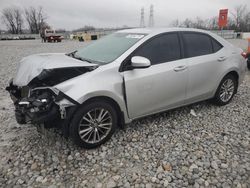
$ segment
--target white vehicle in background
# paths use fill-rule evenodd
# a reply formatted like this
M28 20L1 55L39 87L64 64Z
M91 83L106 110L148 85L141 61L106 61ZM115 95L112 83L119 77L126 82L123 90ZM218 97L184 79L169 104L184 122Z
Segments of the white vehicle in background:
M57 33L56 32L55 30L47 29L46 29L42 32L44 32L42 36L45 43L46 42L61 42L63 38L63 37Z
M108 36L102 38L85 47L68 54L54 53L32 55L22 59L16 75L7 88L14 102L17 122L21 124L29 123L38 124L52 124L59 121L65 135L71 137L77 145L87 148L94 148L106 142L113 134L116 128L139 118L200 101L211 99L218 105L226 105L231 101L244 77L246 70L246 56L241 49L234 46L222 38L210 32L196 29L173 28L153 29L142 28L119 31Z

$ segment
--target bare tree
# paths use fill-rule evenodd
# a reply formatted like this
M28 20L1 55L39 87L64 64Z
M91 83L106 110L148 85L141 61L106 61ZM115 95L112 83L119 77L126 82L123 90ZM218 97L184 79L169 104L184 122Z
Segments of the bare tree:
M249 32L250 30L250 11L248 10L246 5L242 5L235 7L235 9L231 14L233 15L230 17L228 17L228 23L226 29L244 32ZM199 17L195 18L197 19L191 19L187 18L183 21L181 22L180 23L178 19L171 22L170 26L176 26L190 28L195 28L211 30L215 30L219 29L218 24L218 16L216 16L209 19L202 19Z
M43 28L48 27L48 24L45 22L46 18L45 14L42 7L34 8L35 7L31 7L27 9L25 9L25 16L26 20L28 23L29 28L31 33L36 33L36 34L40 32L40 30L45 29Z
M250 11L248 11L245 15L243 21L244 19L244 27L243 29L242 27L243 31L248 31L249 33L250 29Z
M193 22L193 26L192 27L200 29L205 29L206 27L207 20L206 22L206 20L202 20L200 17L196 17L196 18Z
M179 27L180 25L180 23L178 19L177 19L173 21L172 21L170 25L171 26L175 27Z
M234 29L238 31L242 31L242 27L244 24L244 18L247 12L247 6L245 5L240 5L236 7L235 8L233 12L231 12L231 13L233 21L234 27L235 27Z
M212 30L217 30L218 28L218 17L217 16L210 18L208 21L207 25L207 29Z
M193 23L192 20L191 20L187 18L188 19L185 19L184 23L183 21L181 25L184 27L188 28L193 27Z
M2 18L3 22L6 26L9 31L13 34L17 34L22 33L23 25L23 14L22 10L14 6L12 7L3 9L2 14Z
M83 32L92 31L96 29L94 26L89 25L85 25L84 27L73 30L75 32Z

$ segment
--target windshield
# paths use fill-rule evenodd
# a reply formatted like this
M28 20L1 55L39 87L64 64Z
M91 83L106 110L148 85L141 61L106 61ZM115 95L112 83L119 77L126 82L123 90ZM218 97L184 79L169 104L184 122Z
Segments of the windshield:
M100 39L100 40L96 41L89 45L76 51L74 54L75 57L80 59L83 60L88 60L89 62L93 62L100 65L109 63L115 60L116 59L137 42L145 36L144 34L121 33L120 33L116 33L109 35Z

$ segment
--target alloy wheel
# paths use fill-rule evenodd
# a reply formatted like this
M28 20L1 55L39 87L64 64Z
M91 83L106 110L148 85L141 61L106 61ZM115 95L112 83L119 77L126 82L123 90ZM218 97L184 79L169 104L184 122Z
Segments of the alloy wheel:
M97 143L101 141L108 135L112 128L112 117L111 113L107 110L103 108L96 108L91 110L84 114L79 124L78 131L78 133L80 137L84 142L88 143L93 144Z
M235 87L234 83L232 79L226 79L221 86L220 92L219 94L221 101L226 102L228 102L232 97L234 93Z

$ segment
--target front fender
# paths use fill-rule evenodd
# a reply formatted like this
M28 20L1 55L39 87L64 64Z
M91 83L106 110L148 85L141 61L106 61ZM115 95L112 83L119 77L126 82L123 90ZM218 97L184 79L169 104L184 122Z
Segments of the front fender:
M117 69L113 68L104 70L106 69L99 68L89 73L66 81L62 83L54 86L61 91L74 100L81 104L90 99L96 97L107 97L113 99L119 106L121 110L124 114L125 122L128 123L130 122L128 115L125 101L124 96L123 79L121 74L119 73Z

